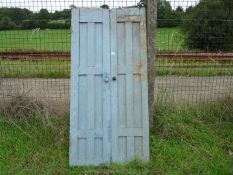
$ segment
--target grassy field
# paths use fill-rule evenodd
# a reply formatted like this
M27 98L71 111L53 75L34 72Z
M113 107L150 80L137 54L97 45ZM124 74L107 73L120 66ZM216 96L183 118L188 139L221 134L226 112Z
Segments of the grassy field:
M164 59L157 59L156 62L156 66L155 71L156 75L161 76L165 76L169 75L176 76L189 76L187 77L196 76L200 77L211 76L233 76L233 61L229 62L208 61L168 61Z
M43 51L70 51L70 36L71 38L70 30L60 30L56 29L56 30L47 29L47 30L28 30L6 31L0 31L0 51L30 50ZM161 50L166 51L184 51L186 48L184 42L184 37L181 32L180 28L159 28L157 31L157 49L161 51Z
M70 49L70 30L61 30L55 29L57 30L46 29L48 30L38 30L40 31L32 30L21 30L13 31L15 30L9 31L0 31L0 51L16 51L14 50L21 51L19 50L28 51L34 50L37 51L69 51Z
M69 122L68 115L60 116L52 115L37 115L27 110L20 110L26 114L16 118L11 109L10 115L14 116L12 119L9 115L7 119L2 115L0 117L0 174L41 174L45 175L56 174L88 174L127 174L137 174L186 175L196 175L200 174L213 175L229 175L233 173L233 156L233 120L232 116L233 110L233 99L227 99L218 103L193 105L193 106L180 105L174 106L173 103L158 103L155 108L155 115L154 120L156 125L150 135L150 149L151 159L150 163L145 164L139 161L135 161L124 165L114 165L94 167L86 167L68 168Z
M0 31L0 51L30 50L45 51L70 51L70 30L52 30L46 29L48 30L38 30L40 31L32 30L4 31ZM52 61L44 60L46 61L12 61L0 60L0 78L70 78L70 62L66 61L60 61L56 60ZM212 61L204 62L169 62L159 59L158 59L156 63L156 75L163 76L169 75L180 76L233 76L233 63L225 62L227 63L221 63ZM179 28L159 28L157 31L157 49L161 51L184 51L187 49L184 42L184 36Z
M60 61L56 60L52 61L47 60L41 61L12 61L0 60L0 78L70 78L70 61ZM170 61L170 62L163 60L157 60L155 70L156 75L161 76L173 75L176 76L233 76L233 62L220 63L211 61L205 62L198 62L192 61L186 62Z
M185 44L185 36L182 34L181 29L177 28L158 28L157 31L156 42L156 46L158 51L174 51L172 52L186 51L188 50L187 46Z
M12 61L0 60L0 78L69 78L70 76L70 61L60 61L56 60L52 61L47 60L41 61Z

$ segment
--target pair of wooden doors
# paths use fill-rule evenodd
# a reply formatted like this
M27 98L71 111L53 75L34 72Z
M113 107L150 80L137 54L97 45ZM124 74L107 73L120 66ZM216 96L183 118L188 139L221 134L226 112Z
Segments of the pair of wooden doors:
M145 161L149 161L149 130L148 107L147 70L147 54L145 8L139 8L106 9L94 8L74 8L72 11L72 46L71 87L70 131L70 150L69 157L71 166L82 165L97 165L103 163L122 163L136 159L140 159Z

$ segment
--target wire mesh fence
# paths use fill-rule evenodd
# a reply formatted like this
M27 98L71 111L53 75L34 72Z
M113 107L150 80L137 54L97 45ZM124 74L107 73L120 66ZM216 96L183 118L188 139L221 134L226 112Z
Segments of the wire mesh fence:
M157 57L155 67L157 77L156 88L156 95L157 99L166 100L191 102L206 101L214 101L228 96L232 96L233 84L233 59L232 48L233 44L232 40L233 34L232 30L233 24L233 18L231 10L233 8L233 4L231 0L203 0L199 1L193 0L186 0L182 1L176 0L171 0L169 1L157 0L158 7L157 48Z
M157 100L172 100L175 102L185 101L186 102L195 102L205 100L210 101L214 101L227 96L233 96L233 16L231 10L233 6L232 0L157 0L157 9L158 16L156 34L156 54L155 71L156 75L155 88L155 95ZM0 99L2 100L10 98L18 94L25 94L30 97L47 100L62 101L69 102L70 55L71 39L70 25L71 11L71 6L84 7L118 8L122 7L127 8L138 6L146 5L146 1L128 0L38 0L31 1L27 0L0 0Z

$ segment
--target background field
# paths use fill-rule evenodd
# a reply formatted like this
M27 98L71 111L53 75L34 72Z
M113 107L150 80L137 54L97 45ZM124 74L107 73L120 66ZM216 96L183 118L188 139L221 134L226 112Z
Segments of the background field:
M29 50L29 51L33 50L38 51L70 51L70 30L49 29L45 30L18 30L4 31L0 31L0 51L10 51L21 50L25 51ZM186 48L184 41L184 36L179 28L159 28L157 31L157 50L162 51L184 51Z
M0 60L0 78L70 78L70 61L67 61L55 59L53 60L32 61L28 60L18 60L14 61L8 60ZM202 62L194 61L168 61L160 58L156 61L155 65L155 72L157 76L183 76L187 77L194 76L210 76L233 76L233 61L229 62L206 61Z
M4 31L0 31L0 51L21 51L19 50L28 51L70 51L70 30L49 29L45 30L16 30Z
M48 29L46 30L26 30L0 31L0 51L49 51L70 51L70 30L60 30L58 29L54 30ZM51 61L41 59L41 61L19 60L15 61L7 60L1 60L0 65L0 78L70 78L70 61L61 61L55 58L51 58ZM186 62L178 61L168 61L157 57L155 71L156 69L156 75L161 76L171 75L180 76L228 76L233 75L233 62L218 62L211 60L203 62L191 61ZM157 50L162 52L166 51L173 52L187 51L188 49L185 45L184 36L179 28L158 28L157 33Z
M69 78L70 76L70 61L66 61L56 60L57 59L50 61L51 60L35 61L20 60L14 61L4 60L0 60L0 78Z

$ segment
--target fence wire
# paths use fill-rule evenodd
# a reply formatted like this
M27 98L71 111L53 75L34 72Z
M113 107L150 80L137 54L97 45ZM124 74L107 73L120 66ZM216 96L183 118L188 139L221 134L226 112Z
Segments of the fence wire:
M158 15L156 33L156 52L155 71L156 75L155 86L155 96L158 101L190 102L207 101L214 101L228 96L233 96L233 17L232 13L233 5L232 0L157 0ZM27 0L0 0L0 101L7 99L23 94L27 96L44 100L61 101L69 102L70 57L71 36L70 29L71 17L70 10L72 6L83 7L91 7L114 8L123 7L127 8L132 7L146 5L146 1L128 0L38 0L31 1Z

